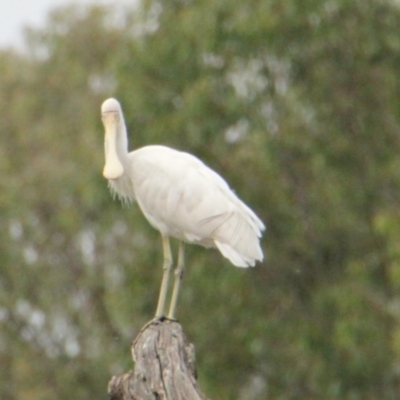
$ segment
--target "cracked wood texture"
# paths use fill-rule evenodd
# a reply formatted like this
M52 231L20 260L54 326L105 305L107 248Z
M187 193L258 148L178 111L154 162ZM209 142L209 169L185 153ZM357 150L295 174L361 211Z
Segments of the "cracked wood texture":
M109 383L108 390L111 400L207 400L209 399L202 393L196 381L195 358L194 346L187 341L180 324L174 321L165 320L151 322L142 329L132 345L132 353L135 366L133 370L121 376L113 377Z

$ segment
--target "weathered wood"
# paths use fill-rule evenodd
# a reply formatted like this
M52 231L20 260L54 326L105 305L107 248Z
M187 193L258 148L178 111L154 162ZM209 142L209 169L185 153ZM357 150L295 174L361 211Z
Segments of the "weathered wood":
M206 396L202 393L196 381L195 358L194 346L187 341L180 324L174 321L166 320L162 321L153 321L145 326L134 341L132 347L132 354L135 365L133 370L121 376L113 377L108 386L108 390L111 400L207 400Z

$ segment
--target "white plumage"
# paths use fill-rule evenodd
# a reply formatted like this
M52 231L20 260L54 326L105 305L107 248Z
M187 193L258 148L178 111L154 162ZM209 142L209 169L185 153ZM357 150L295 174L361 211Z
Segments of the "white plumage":
M128 145L126 127L119 102L111 98L104 102L101 109L103 122L105 127L105 147L106 163L102 174L109 180L110 190L124 201L137 201L143 213L153 227L160 231L163 237L164 256L168 259L169 242L167 237L174 237L181 241L198 244L208 247L215 247L236 266L241 267L255 266L255 262L263 260L263 255L259 242L264 225L251 209L247 206L233 193L224 179L198 159L190 154L159 145L147 146L128 153ZM180 246L180 261L177 275L181 275L183 270L183 246ZM156 317L162 317L165 299L160 299ZM173 318L175 305L171 305L169 317ZM166 269L170 270L164 261L164 277ZM167 260L171 264L172 260Z

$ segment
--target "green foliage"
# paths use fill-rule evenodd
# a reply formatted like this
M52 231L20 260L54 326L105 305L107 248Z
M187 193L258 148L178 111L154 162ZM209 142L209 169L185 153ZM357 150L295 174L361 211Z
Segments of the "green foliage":
M161 243L136 206L124 207L111 199L101 172L103 164L103 131L99 116L100 103L107 97L116 96L123 105L130 134L131 149L156 142L194 153L227 179L233 188L269 226L262 243L267 260L252 270L234 269L216 251L187 246L187 268L178 313L187 335L196 346L200 385L212 399L393 399L398 396L400 351L400 234L399 91L398 67L400 44L398 36L399 6L390 1L306 0L161 2L146 0L137 8L118 13L102 7L81 8L71 7L53 11L44 30L27 30L27 53L0 52L0 171L2 175L0 195L0 348L0 399L103 398L109 377L130 368L129 346L140 327L153 316L161 274Z

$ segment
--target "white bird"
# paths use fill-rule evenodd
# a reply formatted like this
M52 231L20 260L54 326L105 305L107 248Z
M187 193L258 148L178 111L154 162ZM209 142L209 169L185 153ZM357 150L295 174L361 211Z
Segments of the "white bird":
M101 109L102 119L105 129L105 163L103 174L108 181L111 192L116 195L123 201L137 201L141 210L151 225L161 232L164 256L163 275L156 314L156 318L163 318L172 262L169 236L179 240L178 262L175 271L175 279L168 319L174 319L180 285L184 267L184 251L183 242L193 243L208 247L215 247L236 266L241 267L255 266L255 262L263 260L263 255L259 242L264 225L254 212L233 193L224 179L193 155L160 145L151 145L129 152L126 126L120 104L116 99L110 98L103 102Z

